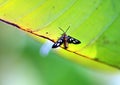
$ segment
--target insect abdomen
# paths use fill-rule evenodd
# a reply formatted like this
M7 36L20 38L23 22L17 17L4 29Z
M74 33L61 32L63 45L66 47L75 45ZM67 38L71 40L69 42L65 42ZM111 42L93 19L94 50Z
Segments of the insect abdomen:
M68 35L64 34L64 48L67 49L68 47L67 36Z

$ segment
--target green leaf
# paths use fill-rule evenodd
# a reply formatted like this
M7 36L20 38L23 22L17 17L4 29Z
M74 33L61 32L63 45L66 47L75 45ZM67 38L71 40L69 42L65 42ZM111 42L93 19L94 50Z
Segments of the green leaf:
M1 0L0 3L0 20L6 23L14 26L20 29L28 32L34 35L56 42L61 35L62 32L57 28L60 27L64 30L66 30L70 25L70 28L67 34L81 41L82 43L78 45L70 44L69 45L68 49L63 50L63 49L57 50L60 54L64 55L65 58L68 58L74 60L74 61L79 63L88 65L93 66L104 68L107 68L106 64L107 65L117 68L120 68L120 46L119 36L120 28L119 29L120 25L119 26L120 18L120 4L119 6L120 0L104 0L106 1L100 0L90 0L92 1L86 0L57 0L59 1L51 0L47 1L43 0L31 0L33 1L25 0ZM63 45L62 48L64 48Z

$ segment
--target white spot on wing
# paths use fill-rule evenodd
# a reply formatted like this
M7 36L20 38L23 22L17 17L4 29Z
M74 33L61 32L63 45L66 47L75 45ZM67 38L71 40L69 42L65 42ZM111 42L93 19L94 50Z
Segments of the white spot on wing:
M61 38L59 41L58 39L58 42L62 42Z
M73 43L76 43L76 41L73 41Z
M61 43L57 43L57 46L61 45L59 44Z
M74 40L72 37L71 40Z

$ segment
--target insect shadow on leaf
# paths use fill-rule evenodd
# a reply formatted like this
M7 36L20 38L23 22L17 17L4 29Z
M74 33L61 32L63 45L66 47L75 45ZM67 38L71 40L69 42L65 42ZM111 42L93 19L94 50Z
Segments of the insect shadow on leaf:
M61 47L59 46L63 44L64 45L64 49L67 49L68 48L68 44L80 44L82 42L78 40L70 36L69 36L66 34L70 27L70 25L66 30L65 32L62 28L59 27L60 30L64 32L63 33L61 37L56 41L58 42L56 42L52 45L52 49L53 48Z

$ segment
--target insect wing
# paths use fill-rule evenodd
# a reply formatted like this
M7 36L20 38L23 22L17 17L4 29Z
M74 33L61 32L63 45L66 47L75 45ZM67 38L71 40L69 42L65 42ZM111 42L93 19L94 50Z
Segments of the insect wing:
M64 41L63 36L59 38L57 42L55 42L52 46L52 48L56 48L60 46Z
M76 44L80 44L81 42L78 40L70 36L68 36L67 42L70 43Z

